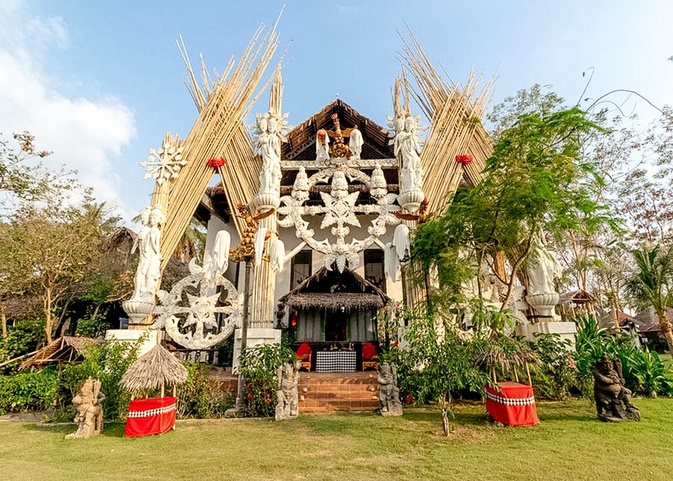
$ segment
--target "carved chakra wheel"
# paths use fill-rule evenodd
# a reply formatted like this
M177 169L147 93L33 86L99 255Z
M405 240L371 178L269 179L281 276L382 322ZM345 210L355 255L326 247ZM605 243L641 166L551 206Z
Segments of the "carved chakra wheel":
M281 205L278 210L279 215L286 217L278 220L278 224L283 227L295 227L297 236L313 249L325 255L324 266L330 270L335 262L338 271L343 272L347 263L351 270L359 266L359 253L366 249L385 233L387 225L399 224L400 220L394 214L401 208L393 203L397 198L396 194L389 193L381 166L377 163L371 176L349 165L354 162L343 159L329 159L329 163L333 164L308 177L303 167L300 167L291 195L281 197ZM308 227L309 223L303 216L322 216L320 231L330 228L331 238L326 235L321 239L317 239L315 230ZM368 236L362 239L348 238L352 227L361 228L360 218L364 216L371 217L370 224L367 228ZM307 205L310 191L320 184L330 184L330 193L320 191L321 205ZM363 191L369 193L372 199L371 203L357 201Z
M157 318L152 327L156 329L163 328L173 341L188 349L205 349L215 346L231 335L236 327L240 327L243 308L242 296L238 294L233 284L218 273L209 273L193 261L189 263L190 275L177 282L169 292L160 290L157 296L160 303L154 310Z

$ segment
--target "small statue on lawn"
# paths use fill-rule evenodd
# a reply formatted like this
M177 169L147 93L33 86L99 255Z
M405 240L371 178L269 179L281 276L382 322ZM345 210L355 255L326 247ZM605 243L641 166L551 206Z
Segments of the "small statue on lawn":
M87 438L101 433L103 428L103 403L105 396L100 390L102 383L89 377L84 383L79 393L73 398L72 402L77 405L77 414L73 422L79 423L77 431L73 433L66 435L66 439L81 438Z
M299 365L287 363L278 368L277 374L278 378L277 404L275 414L275 420L278 421L296 418L298 414L298 393Z
M399 398L399 389L397 386L397 378L396 367L385 361L380 364L377 380L379 384L379 391L380 411L383 416L399 416L403 414L402 404Z
M599 419L606 421L612 421L629 420L640 421L640 413L638 409L631 401L631 391L624 386L624 381L621 362L619 359L610 359L604 354L594 368L593 373L595 381L594 392L597 412Z

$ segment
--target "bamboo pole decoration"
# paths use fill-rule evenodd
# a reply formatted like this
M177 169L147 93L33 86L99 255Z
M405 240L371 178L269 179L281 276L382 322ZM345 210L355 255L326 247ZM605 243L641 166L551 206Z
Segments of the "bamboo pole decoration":
M223 157L228 161L219 171L225 191L232 208L239 203L247 204L254 194L258 183L257 177L261 164L253 155L250 137L242 120L249 112L255 99L253 96L278 46L277 24L265 34L263 25L259 27L238 62L231 58L223 74L210 77L202 60L202 86L198 83L187 54L183 42L178 44L187 67L189 80L188 88L199 111L198 118L183 144L183 157L187 162L170 189L165 212L170 221L163 227L161 240L162 271L166 266L171 254L177 246L215 172L207 163L209 159ZM238 233L242 233L244 226L234 217Z
M423 189L428 200L428 212L439 212L451 199L465 174L474 185L482 179L486 161L491 154L492 143L481 122L490 99L489 92L495 79L492 79L480 90L481 78L474 75L471 70L468 80L462 88L448 78L444 79L431 64L418 42L412 34L410 43L402 38L404 45L403 61L415 80L417 88L411 92L423 112L432 123L421 154L421 162L424 173ZM455 156L467 154L472 155L473 161L464 166L455 162Z

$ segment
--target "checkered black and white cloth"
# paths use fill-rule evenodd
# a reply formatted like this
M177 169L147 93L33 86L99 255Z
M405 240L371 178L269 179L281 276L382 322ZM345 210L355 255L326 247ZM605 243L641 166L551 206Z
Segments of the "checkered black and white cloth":
M316 354L316 372L356 372L356 351L318 351Z
M517 406L532 405L536 403L534 397L522 398L508 398L503 396L499 396L487 390L486 393L488 399L495 402L504 405L513 406Z

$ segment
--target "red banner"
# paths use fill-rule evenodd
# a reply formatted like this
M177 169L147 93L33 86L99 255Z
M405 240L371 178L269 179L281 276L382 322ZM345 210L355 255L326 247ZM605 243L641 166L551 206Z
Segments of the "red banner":
M158 434L162 434L175 427L176 417L176 398L171 396L167 396L159 398L139 399L130 402L125 432L125 437L134 437Z
M497 390L487 386L486 391L487 398L486 403L486 407L487 411L495 421L512 426L531 426L539 423L539 419L537 415L533 390L531 385L512 382L499 382Z

